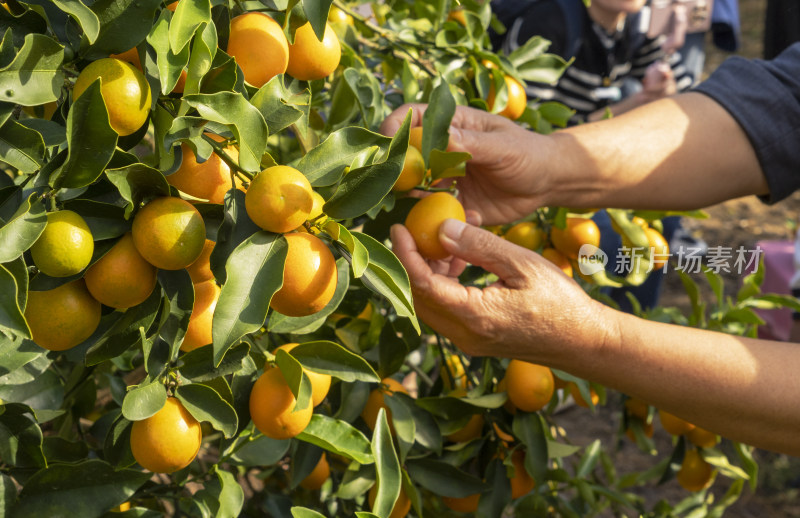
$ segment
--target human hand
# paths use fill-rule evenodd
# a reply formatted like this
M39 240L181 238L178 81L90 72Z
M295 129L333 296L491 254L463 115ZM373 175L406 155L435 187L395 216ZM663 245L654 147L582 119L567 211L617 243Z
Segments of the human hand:
M470 355L509 357L565 368L573 355L591 354L594 349L600 349L613 331L613 312L592 299L570 278L554 265L536 253L513 244L487 231L449 218L440 226L439 235L442 245L455 257L448 263L426 261L418 252L413 238L404 226L394 225L391 231L394 252L404 265L409 275L416 309L421 319ZM484 288L461 286L458 276L466 263L479 266L499 277L498 281Z
M643 88L643 93L652 100L672 95L677 92L677 88L676 83L672 69L666 62L658 61L650 65L647 69L642 82Z
M458 106L451 123L449 150L469 152L473 158L466 163L466 176L456 179L460 199L466 210L474 210L480 214L485 224L500 224L514 221L529 214L541 205L546 183L545 173L538 165L546 163L549 147L547 138L524 129L505 118L472 108ZM411 127L421 126L426 105L417 104L400 106L381 125L381 132L386 135L394 135L401 125L409 110L413 108ZM536 153L536 160L531 160L528 153Z

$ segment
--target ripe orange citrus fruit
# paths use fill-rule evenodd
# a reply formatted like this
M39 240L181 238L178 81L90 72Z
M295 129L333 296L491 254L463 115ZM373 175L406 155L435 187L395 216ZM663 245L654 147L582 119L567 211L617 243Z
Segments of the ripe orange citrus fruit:
M75 83L73 91L74 99L78 99L82 94L96 79L101 78L101 93L109 114L110 126L121 136L130 135L138 130L146 121L150 111L152 98L150 88L143 74L131 64L121 60L112 58L103 58L89 64L79 75Z
M146 300L155 288L157 281L157 269L143 258L134 245L131 233L126 233L112 248L88 269L84 276L87 287L92 296L104 305L118 309L123 309L138 305Z
M254 178L246 192L245 199L245 208L251 220L264 230L277 233L284 233L295 229L306 221L313 208L312 188L307 178L298 170L288 166L279 165L265 169Z
M669 246L662 234L655 229L649 227L645 229L645 233L648 239L649 245L651 249L653 262L653 269L656 270L662 269L668 261L669 257Z
M440 366L440 375L446 390L451 390L458 389L459 396L466 395L466 389L468 378L464 365L460 357L456 354L446 355L446 365Z
M137 48L135 47L119 54L110 54L110 58L118 59L129 63L138 69L138 70L143 72L143 69ZM187 70L182 70L175 87L173 88L172 93L183 93L187 74ZM168 5L167 8L173 11L176 10Z
M450 11L447 18L448 21L454 21L458 23L463 26L467 25L464 9L455 9Z
M325 454L323 453L318 463L312 471L300 484L300 486L306 489L315 491L320 489L325 482L330 476L330 468Z
M535 482L533 478L526 469L524 464L526 455L523 450L517 449L512 454L511 460L514 467L514 476L510 479L511 487L511 493L512 499L516 499L532 491L535 486Z
M447 192L435 192L417 202L410 211L405 221L405 225L415 240L419 253L425 258L435 260L447 258L450 254L442 247L438 234L440 225L446 219L451 218L466 222L465 212L462 205L453 195Z
M245 81L256 87L261 87L276 75L286 72L289 61L289 48L287 39L280 25L267 15L263 13L253 11L237 16L231 20L227 49L227 53L233 57L243 72Z
M214 278L213 273L210 267L210 256L213 251L216 242L206 239L200 256L186 268L194 285Z
M506 385L508 396L514 406L523 411L528 412L538 411L548 404L554 392L554 383L552 371L547 367L515 359L510 361L505 373Z
M202 199L215 204L222 204L226 193L231 189L231 170L227 163L216 153L212 153L207 160L201 163L197 163L197 158L189 145L181 143L182 161L180 167L172 174L166 176L168 182L181 191L193 197ZM234 160L238 160L238 149L233 146L227 146L224 151ZM235 174L233 178L235 188L243 190L241 181ZM210 134L211 138L219 142L224 141L221 136Z
M409 136L409 145L415 148L421 152L422 150L422 142L423 126L417 126L410 129Z
M397 392L408 394L407 389L399 382L391 378L384 378L381 383L381 387L372 390L369 396L366 404L360 415L370 429L374 430L377 420L379 411L382 407L385 410L390 430L394 434L391 411L385 403L384 398L385 394L391 395Z
M577 405L585 408L589 408L589 403L585 400L580 391L576 383L570 382L568 385L570 393L574 400ZM593 387L590 387L590 398L593 406L598 405L600 400L599 396Z
M402 171L392 188L393 191L398 191L402 192L410 190L421 184L426 174L426 167L421 153L415 146L409 146L406 155Z
M659 416L663 429L672 435L678 436L686 433L695 428L695 425L663 410L659 410Z
M50 277L67 277L78 273L86 267L91 260L94 249L94 243L92 234L85 220L78 213L68 210L47 213L47 223L45 229L31 248L31 252L34 263L39 270Z
M689 491L696 492L705 489L711 485L713 473L713 469L711 465L703 459L697 450L692 449L685 452L684 458L681 467L676 476L678 483L685 489Z
M508 99L506 107L497 114L506 117L512 120L516 120L523 114L527 104L527 97L524 86L516 79L506 74L504 78L508 94ZM495 96L494 86L492 82L487 99L487 103L490 112L494 110Z
M292 233L284 236L288 244L288 248L283 277L283 285L273 296L269 306L284 315L297 317L310 315L323 309L332 298L336 288L338 277L336 263L332 253L325 243L315 236L305 233Z
M174 12L176 11L178 3L178 1L175 1L168 4L167 4L166 8L171 11Z
M312 191L312 207L307 219L308 222L312 222L319 218L323 215L323 207L325 203L325 200L322 195L315 191Z
M478 507L481 494L477 493L470 496L458 498L448 497L442 497L442 502L451 510L462 513L474 513Z
M24 315L32 334L33 341L43 348L54 351L61 351L69 349L89 338L99 325L101 314L101 305L90 295L83 280L79 279L46 291L29 291Z
M567 276L572 277L573 275L573 269L569 259L556 249L552 248L545 248L542 252L543 257L560 268Z
M195 296L191 315L184 339L180 347L181 351L187 352L212 343L212 324L214 311L219 298L221 290L214 280L208 280L194 285Z
M303 431L310 422L313 411L312 402L310 398L305 407L295 409L296 400L279 368L273 367L266 369L253 386L250 396L249 405L252 420L258 430L268 437L275 439L288 439L294 437Z
M401 490L388 518L404 518L409 512L411 508L411 502L402 487ZM374 508L374 503L377 496L377 484L370 489L368 496L368 500L371 508Z
M175 197L161 197L153 200L140 209L134 218L132 228L132 237L137 250L149 262L159 268L167 270L176 270L185 268L193 263L201 254L205 241L205 225L201 215L193 205L186 201Z
M294 43L289 45L289 61L287 69L288 74L297 79L310 81L324 78L330 75L338 67L341 56L341 47L338 39L330 24L326 24L322 41L318 40L310 23L308 22L296 30Z
M312 388L312 399L314 407L318 406L326 397L330 388L332 379L330 375L311 371L304 368L303 371L309 378ZM276 348L288 352L289 352L296 347L299 343L289 343Z
M157 413L150 417L133 423L130 438L132 452L135 459L142 467L156 473L172 473L189 465L195 458L201 445L202 435L200 423L191 415L177 398L169 397L164 405Z
M566 226L563 230L555 226L552 228L550 237L554 247L568 258L573 259L578 259L579 251L583 245L589 244L599 248L600 242L600 231L596 223L591 219L575 217L569 217L566 222Z
M507 240L519 246L532 250L537 250L543 242L545 237L544 231L534 222L521 222L514 225L505 232L504 237Z
M334 5L331 5L328 15L328 21L332 24L353 25L353 18L342 10Z
M481 414L473 414L470 419L464 427L457 431L447 435L447 439L453 442L468 442L481 436L481 435L485 421Z
M709 448L715 446L720 440L718 435L705 429L696 426L692 430L688 431L686 435L690 442L699 447Z

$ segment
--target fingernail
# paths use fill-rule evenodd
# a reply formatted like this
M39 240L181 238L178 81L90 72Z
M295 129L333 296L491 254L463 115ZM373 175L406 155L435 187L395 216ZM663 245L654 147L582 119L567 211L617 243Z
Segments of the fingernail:
M447 218L441 225L439 231L443 236L453 241L457 241L460 239L463 232L466 227L465 223L457 219Z

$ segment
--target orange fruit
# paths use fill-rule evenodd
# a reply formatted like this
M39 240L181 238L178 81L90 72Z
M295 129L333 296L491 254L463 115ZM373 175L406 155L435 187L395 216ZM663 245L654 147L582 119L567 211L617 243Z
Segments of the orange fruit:
M186 201L175 197L161 197L153 200L140 209L134 218L132 228L132 237L137 250L149 262L159 268L167 270L176 270L185 268L193 263L201 255L205 241L205 225L201 215L193 205Z
M85 220L78 214L69 210L62 210L47 213L47 223L44 230L31 248L31 252L34 263L41 272L52 277L66 277L74 275L83 270L90 263L94 249L94 243L92 234Z
M403 167L400 175L392 188L393 191L398 191L402 192L410 190L421 184L426 174L426 170L424 160L420 151L415 146L409 146L407 150Z
M169 397L162 408L154 416L132 423L130 440L131 448L134 458L142 467L156 473L173 473L189 465L195 458L201 445L202 435L200 423L191 415L177 398Z
M652 252L653 268L655 270L660 270L668 262L669 256L669 246L662 234L655 229L649 227L644 230Z
M131 506L130 502L125 502L117 506L110 511L115 512L124 512L130 509L132 507Z
M414 148L421 152L422 150L422 140L423 128L424 127L420 126L410 128L409 137L409 145Z
M446 365L440 366L440 375L446 390L450 390L457 389L459 396L467 395L465 389L467 385L468 378L466 372L465 367L460 357L456 354L448 354L446 357ZM451 386L453 382L456 386Z
M134 245L132 234L128 232L104 255L89 268L84 276L87 288L94 298L106 306L118 309L125 309L142 303L148 298L155 288L157 281L157 269L143 258Z
M569 390L574 400L577 405L585 408L589 408L589 404L584 398L581 394L578 386L574 383L570 382L568 385ZM594 388L590 386L590 398L592 402L592 405L596 406L599 402L600 399Z
M696 492L705 489L711 485L713 473L713 469L711 465L704 460L697 450L687 450L684 456L681 467L676 476L678 483L685 489L689 491Z
M402 488L388 518L403 518L408 514L411 508L411 502L403 489ZM377 484L370 489L368 496L368 500L371 508L374 508L374 503L377 496Z
M512 499L516 499L532 491L535 486L535 482L532 476L526 470L524 465L526 453L523 450L517 449L512 454L511 460L514 467L514 476L510 479L511 487L511 493Z
M326 24L322 41L318 39L310 23L308 22L296 30L293 44L289 44L289 62L286 72L296 79L309 81L325 78L335 71L339 64L341 56L341 47L338 39L330 24Z
M575 217L567 217L566 226L563 230L555 226L552 228L550 237L554 247L569 259L578 259L579 251L583 245L589 244L599 248L600 242L600 231L596 223L591 219Z
M547 367L515 359L510 361L505 373L505 377L508 396L516 408L526 412L538 411L548 404L554 392L554 382L552 371Z
M501 441L507 445L513 443L515 439L513 436L505 432L498 426L496 422L492 425L497 436Z
M649 423L637 417L633 417L630 419L636 420L640 422L645 436L649 438L652 438L654 434L654 426L652 422ZM630 427L625 431L626 435L631 441L636 442L636 437L632 427Z
M307 178L298 170L288 166L279 165L265 169L254 178L246 192L245 199L245 208L251 220L264 230L277 233L284 233L295 229L306 221L313 208L312 188Z
M300 484L300 486L306 489L315 491L320 489L325 482L330 476L330 468L325 454L323 454L315 467L312 471Z
M24 315L32 334L33 341L43 348L54 351L61 351L69 349L89 338L99 325L101 314L101 305L90 294L83 279L78 279L48 291L29 291Z
M342 10L334 5L331 5L328 15L328 21L332 24L353 25L353 18Z
M309 378L312 388L312 399L314 407L318 406L325 398L329 391L332 379L330 375L311 371L304 368L303 371ZM298 343L289 343L276 348L279 350L284 350L288 353L298 345Z
M112 54L108 57L121 60L131 64L141 71L143 70L137 47L132 48L119 54Z
M121 136L129 135L140 129L147 119L150 111L152 98L150 88L143 74L131 64L121 60L112 58L103 58L89 64L79 75L74 85L73 96L77 100L82 94L96 79L100 78L101 82L100 90L109 114L110 126Z
M560 268L567 276L572 277L573 275L573 269L569 259L556 249L552 248L545 248L541 255L546 259Z
M214 278L213 273L210 267L210 256L213 251L216 242L206 239L200 256L186 268L194 285L204 281L209 280Z
M294 437L303 431L309 423L313 412L312 402L310 399L304 408L296 408L296 399L278 367L267 368L257 380L252 389L249 401L249 406L252 420L258 430L268 437L275 439L288 439Z
M453 442L468 442L481 436L485 420L481 414L473 414L465 426L457 431L450 434L445 438Z
M175 12L178 4L178 1L176 1L169 3L166 7L167 9L173 12Z
M649 412L649 405L645 402L639 399L633 398L629 398L625 400L624 405L629 414L643 420L647 419Z
M532 250L537 250L543 242L545 237L544 231L534 222L521 222L514 225L505 232L504 237L507 240L519 246Z
M449 12L447 19L449 21L454 21L458 23L463 26L467 25L464 9L456 9Z
M280 25L267 15L261 12L252 11L235 17L231 21L227 49L227 53L233 57L243 72L245 81L258 88L262 86L275 76L286 72L289 61L289 48L287 39Z
M391 411L385 403L384 398L385 394L391 395L398 391L408 395L408 390L399 382L391 378L386 378L382 380L380 387L372 390L368 397L367 402L361 414L362 418L370 429L374 430L377 420L379 411L382 407L385 410L390 430L394 434Z
M718 435L705 429L695 426L693 429L688 431L686 435L690 442L699 447L709 448L715 446L720 440Z
M312 191L311 195L312 197L312 207L307 219L308 222L312 222L317 219L323 216L323 207L325 203L325 200L322 195L315 191ZM304 228L303 226L298 228Z
M523 113L527 105L527 97L524 86L516 79L508 75L504 77L506 87L508 92L508 98L506 107L497 114L516 121ZM494 84L491 84L487 99L487 103L490 113L494 108L495 97Z
M425 258L435 260L447 258L450 254L442 247L438 234L440 225L446 219L451 218L466 222L464 209L460 202L451 194L447 192L436 192L419 200L412 208L406 218L405 225L415 240L419 253Z
M686 433L695 428L695 425L663 410L658 410L659 416L663 429L672 435L678 436Z
M231 189L231 170L227 163L216 153L212 153L206 161L198 164L196 156L188 144L182 142L181 146L182 154L182 161L180 167L172 174L166 176L167 182L181 191L193 197L202 199L215 204L222 204L226 193ZM224 151L234 160L238 160L238 149L233 146L227 146ZM233 178L235 188L242 190L242 182L235 174ZM221 142L225 138L212 134L208 134L214 141Z
M479 504L480 496L480 492L469 496L459 498L447 497L442 497L442 501L446 507L454 511L462 513L472 513L476 512Z
M305 233L292 233L284 236L288 244L288 248L283 277L283 286L274 294L270 303L271 308L285 315L297 317L310 315L323 309L332 298L336 288L338 277L336 263L332 253L325 243L315 236Z
M219 298L221 290L214 280L209 280L194 285L195 296L191 315L184 339L180 347L181 351L187 352L212 343L212 324L214 311Z

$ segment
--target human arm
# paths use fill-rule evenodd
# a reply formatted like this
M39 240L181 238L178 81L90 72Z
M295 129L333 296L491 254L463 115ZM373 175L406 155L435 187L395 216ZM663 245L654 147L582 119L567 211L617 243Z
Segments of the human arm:
M591 122L605 119L608 111L615 116L629 111L637 107L656 100L673 95L678 91L674 75L671 67L663 61L657 61L648 67L642 81L641 89L618 102L587 115L587 121Z
M744 338L643 320L614 310L592 299L571 279L536 253L516 246L484 230L448 219L439 231L444 247L463 262L472 263L498 275L499 281L483 289L459 285L456 271L437 273L418 253L412 237L402 225L391 228L394 251L409 271L416 309L426 323L471 355L517 358L554 367L636 397L725 437L785 453L800 455L796 431L800 425L800 413L790 411L800 396L800 378L795 375L800 365L800 349L790 344Z

